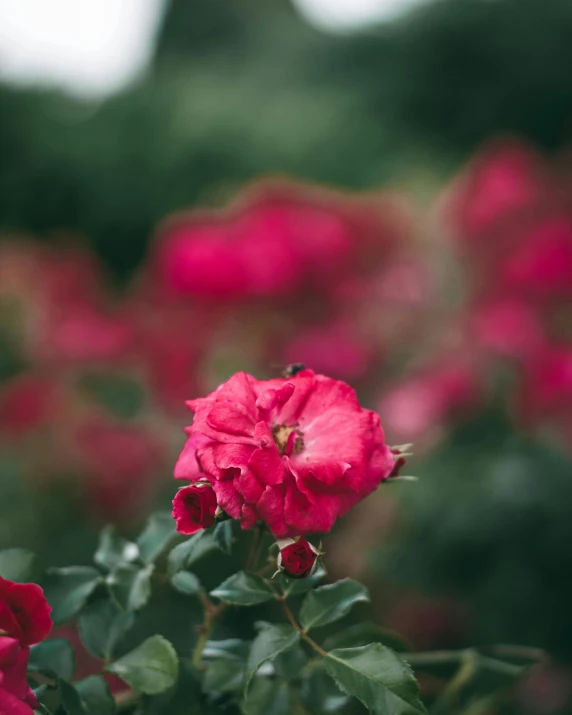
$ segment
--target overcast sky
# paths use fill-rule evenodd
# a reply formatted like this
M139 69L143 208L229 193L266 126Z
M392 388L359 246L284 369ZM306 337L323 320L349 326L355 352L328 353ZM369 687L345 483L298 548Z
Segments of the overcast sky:
M117 90L143 70L150 53L153 34L166 0L0 0L0 75L17 82L50 84L65 88L77 94L101 96ZM350 27L391 16L422 0L294 0L297 7L315 24L331 28Z

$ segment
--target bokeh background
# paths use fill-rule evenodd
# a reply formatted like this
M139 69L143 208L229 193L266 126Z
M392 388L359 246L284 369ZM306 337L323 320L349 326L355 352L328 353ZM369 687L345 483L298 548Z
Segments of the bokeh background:
M269 378L294 360L353 384L364 404L380 412L389 444L415 443L415 455L405 469L421 481L385 485L344 520L325 543L331 576L352 575L372 589L375 621L403 633L417 650L508 642L546 648L558 658L513 693L514 713L570 713L572 692L572 240L572 3L568 0L296 0L75 1L0 0L0 546L30 546L52 565L86 561L102 524L111 521L128 535L138 528L152 509L168 507L173 492L172 467L184 440L185 400L209 391L238 369Z

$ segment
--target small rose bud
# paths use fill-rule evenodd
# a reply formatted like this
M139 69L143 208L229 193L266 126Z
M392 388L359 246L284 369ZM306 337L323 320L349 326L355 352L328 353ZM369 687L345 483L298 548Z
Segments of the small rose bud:
M215 513L217 509L217 503L216 496L210 484L205 482L198 482L179 489L173 501L172 515L176 522L177 531L182 534L189 535L193 534L201 529L210 527L215 521Z
M297 578L304 578L309 576L313 571L319 552L305 537L298 537L296 540L292 539L284 539L277 542L280 549L277 561L278 568L290 576Z

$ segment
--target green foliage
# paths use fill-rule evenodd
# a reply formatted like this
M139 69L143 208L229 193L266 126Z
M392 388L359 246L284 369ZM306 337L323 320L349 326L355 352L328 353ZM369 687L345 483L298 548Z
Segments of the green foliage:
M360 584L350 579L345 579L332 584L323 586L309 592L305 597L300 612L301 625L307 630L311 628L327 624L340 619L349 612L353 605L359 602L369 602L369 595L367 589Z
M313 574L307 578L294 578L287 576L284 572L279 575L282 591L287 596L292 596L302 594L316 586L326 575L324 568L320 565L318 565Z
M139 550L136 544L121 537L113 526L107 526L101 531L99 545L94 557L94 562L99 566L107 570L112 570L117 566L124 563L128 563L136 561L140 555Z
M65 623L78 613L85 604L88 598L102 581L100 573L96 569L89 567L74 566L49 570L44 581L44 590L49 603L52 607L52 618L56 624Z
M74 651L69 641L63 638L54 638L40 643L31 647L28 668L31 671L41 673L50 678L60 678L66 680L71 679L74 673L75 667L75 660Z
M178 591L186 595L197 595L202 589L199 579L195 574L187 571L181 571L176 573L171 577L170 581L173 587Z
M332 650L324 660L325 669L334 679L340 688L345 692L356 697L375 715L416 715L427 712L419 699L418 687L410 667L392 651L378 643L356 648Z
M87 715L87 711L76 688L72 685L60 679L58 686L61 697L61 703L66 714L69 715Z
M210 663L205 673L203 681L203 688L205 692L216 692L237 691L242 690L245 672L245 666L243 661L231 659L220 659Z
M145 564L149 564L155 561L177 534L175 524L170 512L156 512L150 517L144 530L137 540L137 544L141 558Z
M304 678L300 691L300 696L305 706L309 709L311 713L322 714L333 713L339 710L347 704L350 698L341 691L334 681L325 671L321 663L312 668L306 678Z
M245 691L248 691L248 685L258 670L265 662L274 660L281 653L291 648L298 643L300 636L299 632L289 624L282 624L278 625L270 625L262 629L252 644L247 663L247 679Z
M117 675L139 692L150 695L160 693L172 687L176 682L178 674L178 659L172 645L159 634L148 639L135 649L107 666L106 670Z
M234 541L232 531L225 521L173 547L165 560L160 557L174 535L163 514L150 519L141 536L130 542L108 526L102 532L94 559L100 570L82 566L48 570L44 583L58 623L76 618L82 643L102 664L102 672L71 684L75 668L73 648L67 640L55 637L30 649L29 679L41 683L36 690L46 715L112 715L117 708L102 673L119 675L133 690L121 704L121 711L143 715L250 715L331 714L351 706L351 696L361 701L372 715L420 715L425 712L411 668L451 680L434 704L437 715L465 712L467 705L478 709L497 700L527 668L530 662L514 663L491 654L470 650L447 654L406 654L407 663L390 648L407 649L396 635L372 623L362 623L330 635L322 645L308 636L309 629L333 623L346 615L354 605L370 600L366 587L349 579L318 586L325 573L321 568L308 579L267 578L267 566L259 573L240 571L229 576L207 595L198 576L188 569L212 551L227 555ZM164 600L160 606L168 611L180 599L187 609L200 604L203 619L193 640L191 623L176 648L162 634L148 635L149 626L153 627L152 575ZM245 621L241 637L213 639L213 630L230 610L228 606L248 607L238 618ZM23 577L36 562L32 554L22 549L0 554L7 572ZM259 605L265 616L281 612L278 622L254 621ZM287 600L292 596L302 596L299 610ZM172 616L179 631L182 611ZM259 631L252 641L248 639L253 627ZM232 633L229 622L220 625ZM180 596L200 596L192 601Z
M397 634L376 624L365 622L356 624L336 633L331 636L323 643L326 650L332 650L335 648L349 648L366 645L373 643L380 643L397 651L402 652L410 650L410 646Z
M292 692L286 684L274 679L260 677L255 679L250 689L246 709L246 715L268 715L270 712L273 715L289 715L293 712L292 705Z
M150 597L151 593L151 579L154 569L153 563L143 569L131 564L119 564L108 576L106 580L107 585L112 596L123 609L127 611L136 611L142 608L146 604Z
M168 570L170 575L173 575L179 571L189 567L208 553L218 548L218 545L211 533L201 531L175 547L170 553L168 557Z
M115 704L106 681L100 676L91 676L83 680L73 684L80 697L88 714L89 715L113 715L115 712Z
M13 548L0 551L0 577L17 582L23 583L37 581L41 577L43 570L36 555L29 550L18 548Z
M133 613L125 612L115 601L108 599L99 599L82 610L78 619L78 623L81 639L86 648L95 656L106 661L111 660L117 645L134 623L135 617Z
M276 595L272 589L264 579L256 574L242 571L232 575L211 592L211 595L227 603L236 605L249 606L255 605L271 599Z
M227 520L221 522L215 526L213 533L213 537L220 550L227 554L231 554L232 545L234 538L232 532L232 520Z

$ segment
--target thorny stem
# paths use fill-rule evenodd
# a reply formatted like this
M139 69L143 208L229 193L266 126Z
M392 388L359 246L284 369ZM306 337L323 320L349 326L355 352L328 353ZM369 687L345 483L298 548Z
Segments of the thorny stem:
M211 634L215 624L227 608L227 604L223 603L217 606L212 603L203 591L199 597L203 605L204 611L204 620L202 626L199 627L199 634L191 659L192 666L199 669L201 664L202 654Z
M286 616L291 624L300 634L303 639L317 652L324 657L328 655L315 641L308 636L306 631L299 625L296 619L286 601L286 595L276 596L276 599L280 604Z

